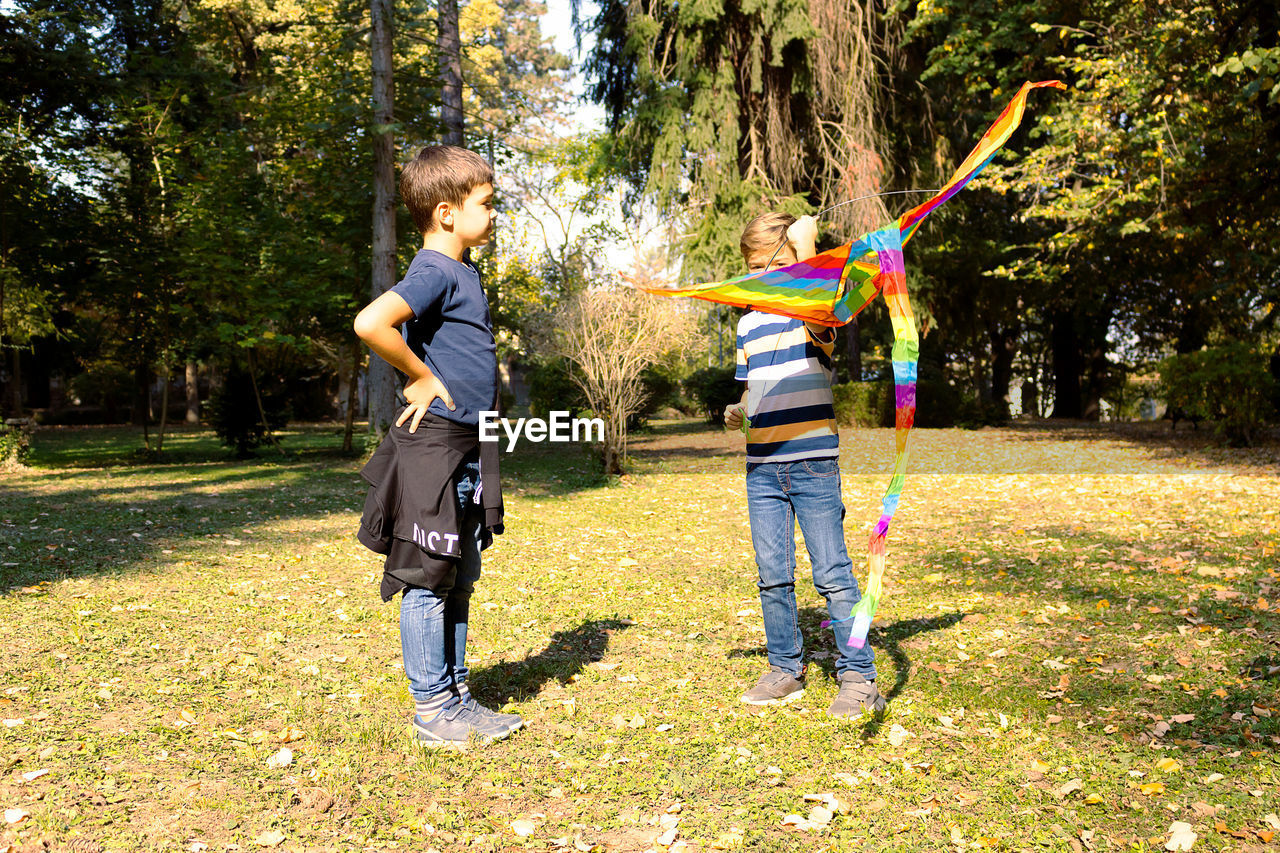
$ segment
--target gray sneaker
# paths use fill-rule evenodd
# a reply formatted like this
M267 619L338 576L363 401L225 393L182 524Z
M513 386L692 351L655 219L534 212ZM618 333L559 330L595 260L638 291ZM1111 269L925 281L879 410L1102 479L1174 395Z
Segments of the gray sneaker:
M504 714L481 705L470 693L465 693L462 701L464 706L479 717L488 719L494 728L502 730L504 736L520 729L523 725L523 720L518 714Z
M862 674L854 671L847 671L839 675L838 680L840 686L837 695L826 712L829 716L847 719L855 719L866 713L878 714L886 708L887 702L880 693L874 681L867 681Z
M786 703L801 697L804 691L803 681L776 667L771 667L770 671L763 674L754 686L741 696L742 703L754 705L769 705Z
M430 748L464 748L472 737L481 743L489 743L507 736L514 730L499 724L487 714L482 714L460 703L451 708L441 711L429 721L423 721L420 716L415 715L413 722L414 735L420 745Z

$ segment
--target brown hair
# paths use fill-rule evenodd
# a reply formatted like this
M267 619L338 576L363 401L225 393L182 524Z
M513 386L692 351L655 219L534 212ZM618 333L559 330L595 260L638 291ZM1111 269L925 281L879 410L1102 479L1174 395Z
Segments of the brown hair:
M400 183L401 196L412 217L418 231L424 234L435 229L434 210L442 201L460 207L474 188L482 184L493 182L494 175L492 167L479 154L460 147L448 145L435 145L422 148L415 158L403 167Z
M740 250L745 260L749 260L750 255L761 250L773 251L778 250L787 242L787 229L798 220L793 216L782 212L770 212L758 216L751 220L743 230L740 240Z

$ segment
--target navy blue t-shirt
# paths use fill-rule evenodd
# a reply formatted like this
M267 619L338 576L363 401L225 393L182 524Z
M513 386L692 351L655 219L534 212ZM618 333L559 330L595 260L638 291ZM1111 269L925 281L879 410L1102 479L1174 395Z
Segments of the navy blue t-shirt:
M392 290L404 299L414 313L414 318L405 323L402 330L406 342L447 388L457 408L451 412L439 398L432 402L429 412L456 422L477 427L480 411L494 410L496 395L496 346L486 297L476 268L433 250L423 249L417 252L405 276Z

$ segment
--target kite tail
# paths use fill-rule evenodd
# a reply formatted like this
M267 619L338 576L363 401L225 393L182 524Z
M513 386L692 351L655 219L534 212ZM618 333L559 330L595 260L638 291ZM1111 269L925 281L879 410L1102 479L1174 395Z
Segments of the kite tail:
M904 486L908 455L907 440L915 418L919 339L906 288L900 230L894 225L865 236L869 250L875 252L878 265L875 283L889 310L894 336L892 358L895 392L895 459L892 474L882 501L882 513L871 535L868 548L868 579L862 591L862 598L847 618L825 622L823 626L853 620L848 644L856 648L864 646L880 598L885 565L886 537Z

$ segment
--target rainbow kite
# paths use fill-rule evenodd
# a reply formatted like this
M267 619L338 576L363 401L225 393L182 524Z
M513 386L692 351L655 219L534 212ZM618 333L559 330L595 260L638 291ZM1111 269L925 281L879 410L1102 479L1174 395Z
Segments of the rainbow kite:
M843 622L852 620L849 646L863 647L881 595L885 558L885 539L905 482L908 435L915 418L919 340L907 293L902 250L926 216L957 193L985 167L1021 122L1029 90L1042 87L1067 88L1060 81L1025 82L938 194L899 217L896 223L862 236L852 242L787 267L721 281L678 288L641 288L649 292L672 296L684 296L786 316L831 327L845 325L880 293L888 306L894 335L892 362L895 383L896 455L892 475L882 502L882 513L870 536L868 551L869 576L860 602Z

